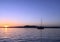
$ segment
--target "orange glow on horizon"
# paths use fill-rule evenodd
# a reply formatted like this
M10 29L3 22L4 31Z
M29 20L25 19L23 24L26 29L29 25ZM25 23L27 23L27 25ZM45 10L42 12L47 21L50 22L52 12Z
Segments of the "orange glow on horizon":
M10 27L8 25L4 25L5 28Z
M19 21L11 20L1 20L0 23L0 27L5 27L3 26L8 27L4 25L13 26L20 26L24 25L21 21L17 22Z

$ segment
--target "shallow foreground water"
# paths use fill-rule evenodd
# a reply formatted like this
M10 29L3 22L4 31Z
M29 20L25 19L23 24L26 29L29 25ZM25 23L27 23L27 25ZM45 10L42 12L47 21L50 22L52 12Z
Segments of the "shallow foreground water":
M32 28L0 28L0 42L60 42L60 29L47 28L40 30L42 29Z

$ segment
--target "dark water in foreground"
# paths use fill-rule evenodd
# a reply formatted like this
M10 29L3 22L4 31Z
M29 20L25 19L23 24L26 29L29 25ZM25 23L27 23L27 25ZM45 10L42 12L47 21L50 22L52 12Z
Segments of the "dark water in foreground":
M60 29L56 29L50 28L48 29L46 28L42 30L37 29L33 28L7 28L9 29L5 28L0 28L0 42L60 42Z

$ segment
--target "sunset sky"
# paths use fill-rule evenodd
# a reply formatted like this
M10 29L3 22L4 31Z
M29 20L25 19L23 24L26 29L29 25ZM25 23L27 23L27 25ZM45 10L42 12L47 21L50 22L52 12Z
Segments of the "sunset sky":
M54 25L60 25L60 0L0 0L0 26L7 25L12 26L21 25L19 26L24 25L40 25L41 23L41 17L43 21L43 25L51 25L49 26Z

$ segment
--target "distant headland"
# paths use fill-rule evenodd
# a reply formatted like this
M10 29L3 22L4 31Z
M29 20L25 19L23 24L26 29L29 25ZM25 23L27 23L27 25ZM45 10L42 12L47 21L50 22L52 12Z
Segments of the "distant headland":
M50 28L60 28L60 26L40 26L30 25L27 25L23 26L11 26L6 28L37 28L39 29ZM0 28L4 28L6 27L0 27Z

